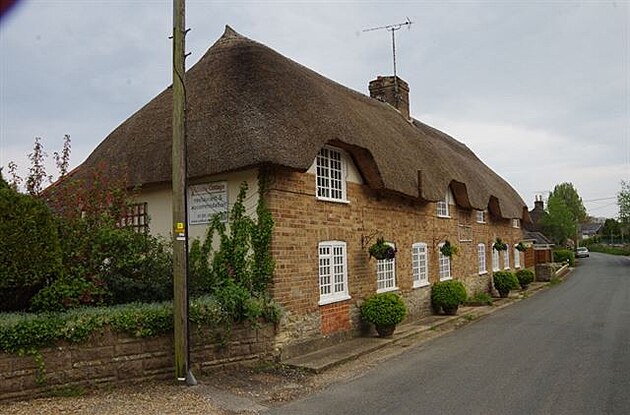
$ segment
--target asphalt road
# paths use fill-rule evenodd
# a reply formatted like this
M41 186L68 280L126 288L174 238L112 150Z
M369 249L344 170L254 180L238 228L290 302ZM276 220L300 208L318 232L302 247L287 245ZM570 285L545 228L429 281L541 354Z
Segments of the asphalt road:
M267 412L271 414L389 414L393 415L416 414L630 414L630 258L591 253L591 257L582 259L576 269L566 281L477 322L408 351L378 366L352 381L332 385L324 390L307 398Z

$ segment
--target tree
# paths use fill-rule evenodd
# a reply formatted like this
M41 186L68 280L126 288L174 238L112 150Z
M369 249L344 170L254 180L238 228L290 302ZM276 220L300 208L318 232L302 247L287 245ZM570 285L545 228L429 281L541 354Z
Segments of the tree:
M617 202L619 210L619 220L623 226L630 226L630 182L622 180L621 183L621 189L617 195Z
M62 256L55 222L52 213L43 200L31 195L21 194L4 180L0 173L0 311L10 311L24 309L33 295L48 282L57 277L62 270Z
M582 200L572 183L568 182L564 182L555 186L548 199L554 198L558 198L563 200L566 206L572 214L575 220L579 223L585 223L588 217Z
M620 236L620 225L618 221L614 219L608 218L605 222L602 229L602 233L604 237L616 236Z
M543 233L552 239L555 244L560 245L564 245L567 239L575 237L577 229L577 223L575 217L563 198L552 193L548 200L547 210L541 219Z

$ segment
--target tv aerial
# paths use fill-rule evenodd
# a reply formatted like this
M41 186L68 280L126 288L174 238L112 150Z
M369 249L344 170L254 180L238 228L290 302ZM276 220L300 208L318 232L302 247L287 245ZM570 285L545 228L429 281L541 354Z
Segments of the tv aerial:
M394 77L395 81L397 75L396 64L396 55L395 36L395 32L405 26L410 29L413 22L407 17L405 22L383 26L370 28L368 29L364 29L363 32L367 32L379 30L386 30L391 32L392 44L393 65Z

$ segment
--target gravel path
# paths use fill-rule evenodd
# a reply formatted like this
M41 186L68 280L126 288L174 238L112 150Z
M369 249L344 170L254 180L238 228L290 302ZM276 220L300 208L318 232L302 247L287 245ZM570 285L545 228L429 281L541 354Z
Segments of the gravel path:
M8 403L0 403L0 414L15 415L46 415L69 414L112 415L154 415L185 414L222 415L226 413L214 407L210 400L195 391L195 387L191 387L156 382L152 383L118 388L111 391L95 391L84 396L44 398Z

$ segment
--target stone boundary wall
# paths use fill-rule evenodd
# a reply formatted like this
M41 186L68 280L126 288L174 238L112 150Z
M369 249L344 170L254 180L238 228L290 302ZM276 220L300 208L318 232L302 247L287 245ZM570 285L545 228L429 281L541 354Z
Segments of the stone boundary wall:
M61 342L55 346L41 350L44 364L43 384L38 384L37 380L40 370L33 356L21 356L0 352L0 401L14 400L44 396L57 389L64 388L96 387L141 382L154 379L174 379L174 348L172 335L147 338L139 338L106 330L103 334L94 335L88 342L77 344ZM275 333L273 325L264 324L257 328L241 327L233 327L231 335L223 340L208 330L191 330L191 363L194 374L202 373L209 368L234 362L264 358L272 356Z

